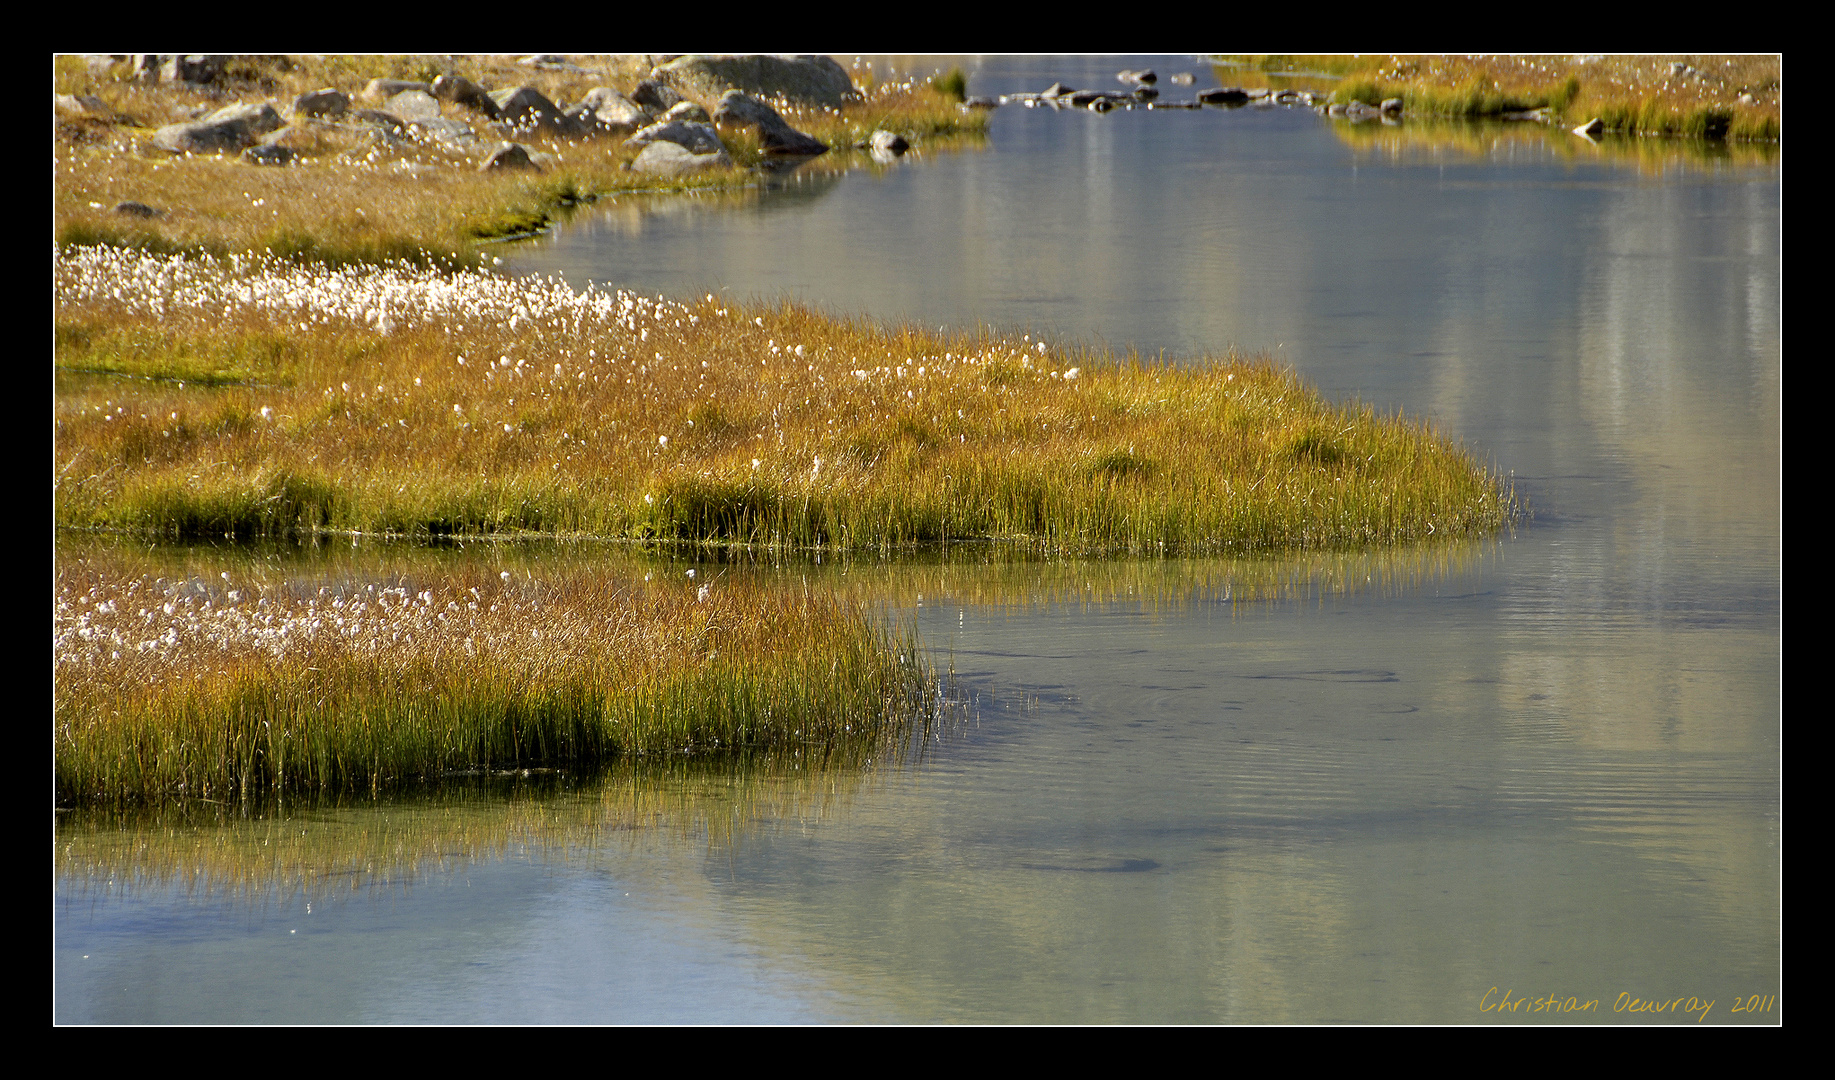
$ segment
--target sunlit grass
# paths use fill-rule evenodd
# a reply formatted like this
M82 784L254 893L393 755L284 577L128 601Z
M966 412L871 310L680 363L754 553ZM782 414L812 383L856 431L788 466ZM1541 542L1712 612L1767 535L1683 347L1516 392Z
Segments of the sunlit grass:
M1509 485L1424 423L1324 401L1290 372L1236 354L1177 367L982 330L947 333L832 319L799 307L751 308L708 297L689 303L471 272L446 275L396 268L332 271L278 262L163 259L108 248L54 254L56 324L55 497L59 524L173 536L247 537L327 530L419 536L542 533L786 548L893 549L961 541L1010 540L1050 550L1104 553L1352 547L1494 532L1515 513Z
M1365 55L1238 57L1256 72L1305 71L1339 76L1332 98L1343 103L1354 99L1375 105L1388 98L1402 98L1406 115L1483 118L1547 108L1558 121L1574 125L1598 117L1607 130L1632 135L1660 135L1712 139L1777 141L1781 136L1781 58L1777 55Z
M299 120L277 137L297 155L288 167L253 167L232 154L170 155L150 145L156 128L237 100L287 105L300 93L330 86L352 95L354 108L379 104L357 99L371 78L430 79L452 73L496 89L532 85L556 102L578 101L594 86L609 86L629 93L648 70L633 57L581 57L588 70L562 71L525 67L503 57L323 57L245 59L226 90L128 82L125 69L92 72L78 57L59 58L54 79L58 93L99 96L112 114L104 117L62 113L54 130L53 235L66 246L112 244L156 252L208 253L261 252L344 265L394 260L449 266L474 258L480 241L543 230L567 206L621 192L736 187L759 183L757 138L748 129L723 130L736 166L672 180L626 170L636 151L624 149L622 135L564 138L533 132L516 136L537 156L542 172L478 172L479 163L503 140L481 116L449 102L442 115L469 125L471 141L385 136L375 127L349 121ZM956 100L916 79L865 84L859 99L837 108L781 106L786 121L831 146L823 168L866 167L871 159L851 147L880 126L899 131L914 141L978 135L986 129L986 114L961 110ZM154 218L127 217L113 209L128 200L160 210Z
M217 576L150 574L125 561L92 552L63 560L56 574L53 627L55 791L60 804L130 804L166 801L384 792L429 779L535 767L581 770L638 757L773 755L816 765L895 752L938 708L936 680L907 636L887 631L859 605L790 585L662 573L492 571L474 561L366 582L341 576L320 579L261 564Z

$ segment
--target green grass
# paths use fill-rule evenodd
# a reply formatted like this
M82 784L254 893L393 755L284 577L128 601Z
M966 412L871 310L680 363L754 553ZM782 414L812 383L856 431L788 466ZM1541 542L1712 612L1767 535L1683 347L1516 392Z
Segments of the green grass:
M982 331L954 334L833 319L794 306L749 308L707 298L691 304L570 289L558 283L392 269L334 272L282 264L168 260L97 250L56 256L55 519L64 526L173 537L282 535L325 530L426 537L543 533L790 549L896 549L995 540L1055 551L1102 553L1347 548L1496 532L1516 513L1509 484L1423 422L1326 402L1291 373L1255 358L1230 355L1177 366ZM219 373L213 384L179 383L183 372Z

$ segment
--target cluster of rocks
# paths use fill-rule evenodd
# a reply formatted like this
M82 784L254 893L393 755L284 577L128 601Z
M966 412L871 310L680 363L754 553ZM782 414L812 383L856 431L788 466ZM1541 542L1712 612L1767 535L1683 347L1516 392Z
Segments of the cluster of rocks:
M615 137L638 152L629 168L665 178L733 164L718 129L752 129L768 159L801 159L827 152L826 144L792 127L769 101L835 107L857 96L849 75L832 58L817 56L686 56L664 57L628 96L606 85L591 89L577 104L555 103L533 86L521 85L493 91L453 74L426 81L372 79L357 101L333 87L300 94L283 112L272 103L237 103L162 127L154 133L153 145L174 153L238 152L253 164L286 165L294 156L283 140L290 125L329 124L366 127L391 140L408 138L466 148L479 143L479 125L498 143L483 154L482 169L539 168L544 157L518 142L533 133L572 139ZM224 56L136 57L135 75L205 85L219 82L232 57ZM548 70L585 71L559 55L539 54L522 59L525 65ZM867 143L880 156L904 152L904 139L878 131ZM86 110L104 105L73 100L59 105ZM468 118L448 117L446 105ZM711 114L702 101L715 102Z
M1132 90L1122 91L1073 88L1057 81L1042 92L971 98L964 103L970 107L990 108L1008 104L1021 104L1027 107L1085 108L1105 113L1116 108L1195 109L1207 105L1234 107L1252 104L1328 108L1319 97L1309 92L1284 89L1220 87L1197 91L1191 100L1162 101L1157 85L1159 75L1151 69L1120 71L1117 80L1131 86ZM1183 86L1194 86L1196 79L1191 73L1183 72L1171 76L1171 83ZM1401 99L1392 99L1371 115L1391 114L1400 111ZM1372 108L1355 102L1348 106L1328 106L1337 115L1351 115L1347 110Z

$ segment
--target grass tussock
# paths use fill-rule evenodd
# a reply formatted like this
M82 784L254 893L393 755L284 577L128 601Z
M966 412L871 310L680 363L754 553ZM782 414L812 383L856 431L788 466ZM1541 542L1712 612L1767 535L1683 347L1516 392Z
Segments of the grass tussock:
M446 73L492 89L531 85L563 107L601 85L629 94L650 69L637 57L576 57L578 70L528 67L504 57L252 57L239 60L221 87L133 82L125 65L91 67L82 57L64 56L54 64L55 93L100 98L107 112L99 115L59 107L54 132L53 236L65 247L111 244L154 253L208 255L255 252L342 266L394 261L447 268L476 261L478 243L542 231L567 207L623 192L741 187L757 183L761 154L750 130L722 131L737 167L668 180L627 171L635 151L624 149L624 135L566 138L531 131L515 135L540 165L540 172L479 172L479 165L505 138L480 113L444 102L442 120L461 122L469 134L438 138L347 120L298 119L268 138L294 151L293 164L282 167L253 166L233 154L170 155L151 144L156 129L235 102L270 102L283 112L299 94L330 86L351 95L353 109L379 105L359 97L373 77L428 81ZM869 157L850 148L880 126L899 131L914 141L980 136L986 114L961 110L957 100L917 79L863 81L858 99L837 108L781 106L786 121L832 146L819 168L870 167ZM127 217L113 208L134 201L158 210L157 217Z
M814 765L895 752L936 709L937 687L911 640L887 630L857 606L786 585L664 574L492 572L473 563L442 573L366 582L341 577L319 582L257 568L210 577L140 573L114 559L67 559L57 572L53 635L56 796L60 805L117 805L382 792L434 777L539 767L575 770L633 758L762 755Z
M832 319L798 307L744 307L709 297L689 303L478 273L442 274L399 267L333 271L266 260L159 258L107 248L54 254L56 348L55 505L59 525L176 537L285 535L330 530L415 536L548 533L792 549L895 549L976 540L1012 541L1046 550L1100 553L1346 548L1495 532L1516 512L1510 486L1424 423L1333 404L1270 362L1233 356L1177 368L980 330L953 334Z
M1781 57L1774 55L1602 55L1594 56L1366 54L1357 56L1253 56L1233 59L1247 69L1264 75L1294 70L1337 77L1333 100L1378 105L1387 98L1401 98L1407 115L1466 119L1497 118L1546 109L1552 121L1576 126L1598 116L1607 130L1629 135L1656 135L1708 140L1775 141L1781 138Z

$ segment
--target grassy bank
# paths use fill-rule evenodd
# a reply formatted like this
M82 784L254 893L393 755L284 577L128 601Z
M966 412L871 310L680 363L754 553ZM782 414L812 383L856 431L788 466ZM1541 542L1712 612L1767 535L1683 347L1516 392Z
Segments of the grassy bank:
M1056 551L1141 552L1343 548L1495 531L1514 514L1509 485L1423 423L1323 401L1289 372L1236 356L1179 368L981 331L946 334L831 319L797 307L751 308L708 297L688 304L474 272L445 275L396 267L337 271L275 261L163 259L112 248L54 253L56 518L60 525L176 536L248 537L330 529L424 537L525 532L799 548L890 549L963 540L1006 539Z
M284 109L298 94L332 86L352 96L352 108L378 106L359 97L373 77L422 80L453 73L494 89L531 85L556 102L578 101L596 85L629 93L649 70L637 57L580 57L580 71L532 67L501 57L278 57L241 59L219 88L131 82L125 66L91 67L82 57L65 56L54 67L55 93L100 98L104 112L59 109L54 131L53 229L61 244L121 244L149 251L202 253L263 252L342 264L405 260L424 264L474 262L479 241L544 229L564 207L628 191L735 187L758 183L761 155L754 132L737 129L722 132L736 166L672 181L625 170L634 155L618 136L569 139L534 133L516 137L538 157L542 172L478 172L478 165L502 140L477 113L446 103L443 117L467 124L474 139L457 142L386 134L373 124L298 120L276 137L297 156L285 167L253 167L232 154L172 155L151 147L156 128L237 101L270 101ZM870 160L851 146L880 127L901 132L921 148L984 132L985 113L963 111L953 97L920 80L873 82L867 71L854 72L861 99L837 109L784 107L785 120L834 148L814 164L819 169L862 167ZM157 209L156 218L125 217L113 208L131 200Z
M374 793L425 779L539 767L575 770L639 756L772 756L778 760L859 762L895 750L936 707L936 685L911 641L888 632L852 604L790 586L662 574L490 572L476 564L364 584L344 576L322 580L261 566L213 577L138 573L130 563L92 555L65 559L57 571L53 629L56 795L60 804L144 804L176 799L241 799L281 794Z
M1355 99L1374 106L1389 98L1402 98L1407 115L1490 119L1547 108L1554 121L1574 126L1599 117L1607 130L1626 134L1676 136L1720 140L1777 140L1781 138L1781 57L1774 55L1606 55L1586 56L1502 55L1452 56L1371 54L1352 56L1248 56L1231 58L1250 70L1273 74L1289 71L1318 72L1339 77L1332 98L1343 103Z

